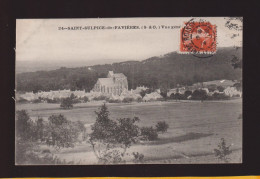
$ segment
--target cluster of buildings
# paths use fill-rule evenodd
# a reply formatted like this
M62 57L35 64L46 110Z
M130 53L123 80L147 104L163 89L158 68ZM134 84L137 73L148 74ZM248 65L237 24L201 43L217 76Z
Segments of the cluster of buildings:
M198 89L205 90L208 96L212 96L215 93L225 94L226 96L233 97L237 96L238 97L242 97L242 91L238 90L237 89L237 88L233 86L236 82L237 81L227 80L213 80L215 81L211 81L200 83L195 84L191 86L171 89L169 91L167 94L169 97L172 93L176 94L177 93L183 94L188 90L193 92L194 91ZM223 87L223 91L218 90L217 87L219 86ZM214 90L211 89L213 88Z
M122 73L114 73L113 71L109 71L107 77L108 78L99 78L94 86L93 90L87 92L84 90L78 90L74 91L68 90L64 90L50 91L46 92L42 91L35 93L31 92L27 92L23 94L17 94L15 99L24 99L28 101L31 101L39 99L60 99L70 97L73 93L75 97L80 98L86 97L91 100L97 97L104 96L110 99L115 100L122 100L125 98L131 98L136 99L140 98L145 101L155 100L163 97L160 94L160 90L157 90L151 93L145 95L143 98L141 97L140 92L147 89L146 87L138 87L134 90L128 90L128 84L127 77ZM186 90L193 91L197 89L202 89L206 91L209 96L213 95L215 93L223 93L226 95L231 97L236 96L242 96L242 92L237 90L235 87L232 87L235 82L228 80L217 80L215 81L207 82L195 84L193 86L170 89L167 94L169 97L172 93L176 94L177 93L184 94ZM217 86L217 85L221 86L225 89L221 92L217 90L211 91L210 92L208 87L213 85Z

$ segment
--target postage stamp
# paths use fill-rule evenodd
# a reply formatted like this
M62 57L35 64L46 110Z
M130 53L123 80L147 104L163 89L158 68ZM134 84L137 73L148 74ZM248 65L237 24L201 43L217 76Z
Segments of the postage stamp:
M214 54L216 51L216 40L217 36L216 29L216 25L211 24L210 22L204 21L194 21L193 19L185 23L185 25L182 29L181 27L181 31L180 36L181 34L180 43L180 53L197 54Z

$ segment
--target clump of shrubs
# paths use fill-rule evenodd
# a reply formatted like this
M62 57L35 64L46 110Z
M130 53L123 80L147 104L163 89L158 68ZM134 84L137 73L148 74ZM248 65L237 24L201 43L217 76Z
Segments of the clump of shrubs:
M157 131L154 127L150 126L152 127L142 127L141 130L141 135L143 140L153 141L158 139L158 135Z
M121 103L122 101L118 99L108 99L107 102L112 103Z
M226 95L223 93L215 93L211 96L216 100L226 100L230 98L230 97Z
M134 157L133 162L136 163L143 163L144 161L144 155L138 152L133 152L132 154Z
M157 132L159 132L163 133L167 132L167 131L169 127L169 126L165 121L161 121L156 124L156 128Z
M32 103L40 103L41 101L41 99L36 99L32 100Z
M87 102L89 102L89 98L87 96L83 96L85 97L81 98L82 101L86 103Z
M187 99L185 95L183 94L181 94L177 92L176 94L172 93L170 96L170 99L179 100L183 100Z
M60 106L60 107L64 109L68 109L73 108L73 99L69 97L67 98L62 99Z
M101 101L106 100L106 101L110 99L109 98L105 96L101 95L101 96L94 97L93 100L97 101Z
M215 156L220 160L221 160L227 163L228 161L229 163L230 158L227 156L233 152L230 149L231 145L227 146L226 142L224 138L221 138L221 140L219 144L218 143L218 148L216 149L214 149Z
M141 97L138 97L136 100L138 103L143 101Z
M61 98L61 100L57 98L52 99L46 98L46 102L49 103L59 103L63 100Z
M112 99L110 98L105 100L109 103L127 103L136 102L134 101L138 102L142 102L142 98L140 97L139 97L136 99L129 97L124 98L123 100L117 99Z
M127 97L123 99L122 102L125 103L130 103L134 101L134 98Z
M21 98L16 101L19 103L28 103L29 101L21 97Z
M43 121L43 119L39 118L35 121L31 119L27 111L23 110L17 111L16 122L16 153L15 160L17 164L67 164L67 162L61 161L57 158L53 158L50 150L40 150L39 146L39 142L46 144L53 147L57 149L61 148L74 147L74 144L86 139L80 136L84 136L86 130L83 123L79 121L75 122L68 120L62 115L53 115L48 118L48 121Z

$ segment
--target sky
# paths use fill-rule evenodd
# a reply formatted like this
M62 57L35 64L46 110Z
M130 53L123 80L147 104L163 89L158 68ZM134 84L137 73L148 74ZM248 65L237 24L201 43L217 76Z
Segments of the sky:
M180 36L180 27L184 27L184 22L190 21L191 17L184 18L110 18L82 19L18 19L16 22L16 61L52 62L80 60L85 61L115 59L124 61L127 60L143 60L150 57L163 55L167 53L179 50ZM224 17L214 17L208 18L204 17L202 18L217 26L217 48L221 47L238 46L242 46L242 31L230 29L225 26L226 20ZM163 26L176 26L172 29L109 29L101 30L59 30L59 27L90 26L141 26ZM234 33L238 35L233 38L232 36Z

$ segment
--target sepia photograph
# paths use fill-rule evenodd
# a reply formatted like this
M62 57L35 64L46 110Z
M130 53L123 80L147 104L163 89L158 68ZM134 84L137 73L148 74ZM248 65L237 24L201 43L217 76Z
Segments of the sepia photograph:
M15 76L15 120L15 146L15 165L100 165L149 164L226 164L243 163L243 138L242 87L243 17L151 17L149 18L86 18L64 19L16 19Z

